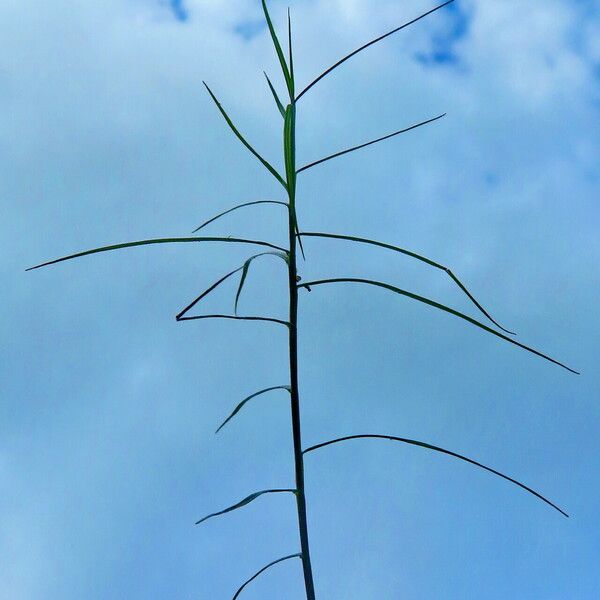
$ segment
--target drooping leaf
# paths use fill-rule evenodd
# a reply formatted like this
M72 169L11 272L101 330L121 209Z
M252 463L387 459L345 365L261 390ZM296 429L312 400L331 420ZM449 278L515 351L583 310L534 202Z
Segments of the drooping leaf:
M366 147L391 138L398 135L402 134L438 120L447 115L444 113L435 117L418 123L403 129L384 136L356 146L340 151L326 157L313 162L306 165L297 170L297 173L300 173L315 166L330 160L346 154Z
M516 480L506 475L479 462L452 451L420 441L400 437L376 434L361 434L348 436L329 441L312 446L304 450L302 454L305 454L326 446L349 440L366 438L390 440L417 446L442 453L459 459L481 468L498 476L520 487L555 509L566 517L570 516L555 504L531 488Z
M286 202L281 201L267 200L263 200L259 201L255 201L243 203L235 206L234 207L222 212L206 221L196 228L192 233L196 233L197 232L206 226L212 223L218 219L232 212L244 207L261 204L271 204L282 205L286 207L288 206Z
M287 190L285 182L273 166L260 155L247 141L242 135L232 121L216 97L206 83L203 82L208 92L218 108L230 128L236 136L242 143L263 165L280 183Z
M238 268L228 273L219 279L205 290L197 297L176 315L176 320L180 322L187 312L188 312L205 297L230 277L241 270L243 268L238 266Z
M467 296L476 307L493 323L502 330L511 335L516 335L515 333L504 328L495 320L491 316L475 298L458 278L454 274L451 269L434 261L416 253L399 247L374 240L354 236L316 232L302 232L298 234L301 237L314 237L329 238L339 240L345 240L372 245L398 252L418 260L443 271L450 277Z
M267 255L274 255L279 257L287 263L287 253L273 252L264 252L253 255L246 261L242 267L239 267L228 273L219 279L205 290L197 297L176 315L176 321L189 320L191 318L183 319L184 315L188 312L202 300L230 277L235 274L247 268L246 265L256 258ZM239 290L236 299L236 310L237 308L237 299L239 296ZM220 315L213 315L212 318L220 317ZM208 317L192 317L195 319Z
M237 316L237 309L240 296L248 273L249 267L253 260L259 257L267 255L273 255L281 258L284 262L288 262L288 255L278 252L265 252L253 256L246 260L242 267L242 271L240 280L235 299L234 312Z
M263 72L267 81L268 85L273 96L278 109L284 119L285 117L285 109L272 83L266 72Z
M293 101L294 97L294 86L288 66L286 62L284 54L276 33L270 16L268 10L267 5L265 0L262 0L262 4L265 17L272 41L278 57L283 75L289 92L290 101Z
M208 515L202 518L195 523L197 525L202 523L211 518L225 514L247 505L262 495L273 493L296 493L296 489L269 489L253 493L237 503L225 509Z
M421 296L382 282L358 278L334 278L324 280L312 281L298 284L298 287L311 287L319 285L334 283L360 283L380 287L401 295L408 297L458 317L493 335L528 351L575 374L579 374L579 372L552 358L503 334L472 318L462 313L437 302Z
M241 243L259 245L275 249L280 251L287 252L286 249L266 242L239 238L225 237L184 237L180 238L164 238L152 239L130 242L100 247L73 254L49 261L26 269L28 271L65 261L97 253L105 252L133 247L140 246L158 244L183 243L210 242Z
M363 45L338 61L322 73L307 86L302 91L296 98L296 102L317 83L326 76L342 64L360 52L382 40L411 25L453 2L455 0L448 0L448 1L428 11L416 18L410 21Z
M295 554L289 555L276 560L268 564L255 573L255 574L243 583L233 596L232 600L237 600L237 599L245 587L263 573L271 567L277 564L290 559L295 558L302 558L302 553L297 553Z
M244 406L248 402L254 398L261 395L274 390L286 390L290 393L290 386L280 385L266 388L254 393L247 397L242 400L235 408L232 412L218 428L215 433L218 433Z

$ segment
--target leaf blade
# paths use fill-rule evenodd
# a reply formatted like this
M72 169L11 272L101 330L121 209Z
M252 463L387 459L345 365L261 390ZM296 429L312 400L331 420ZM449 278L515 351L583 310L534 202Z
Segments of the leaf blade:
M302 554L300 553L290 555L286 556L271 562L257 572L240 586L232 598L232 600L237 600L237 599L245 587L259 576L268 569L273 566L284 561L294 558L302 558Z
M195 524L198 525L214 517L222 515L233 511L245 506L261 496L266 494L277 493L291 493L296 494L296 489L268 489L267 490L263 490L251 494L240 501L222 510L210 514L198 520Z
M202 224L192 231L192 233L195 233L222 217L241 208L254 205L263 204L273 204L282 205L286 207L288 206L286 202L281 201L269 200L258 200L260 201L255 201L239 204L227 210L222 212L202 223Z
M293 101L294 97L294 88L289 69L281 46L275 30L267 7L266 1L262 0L262 5L265 18L271 37L281 68L289 93L290 101Z
M496 321L490 314L475 298L461 281L454 274L451 269L443 265L424 256L397 246L366 238L346 235L317 232L304 232L297 234L301 237L319 237L340 240L345 240L372 245L401 253L445 272L467 296L476 307L493 323L502 330L511 335L517 335L505 328Z
M279 182L287 190L285 182L281 176L274 167L259 154L247 141L234 124L221 104L207 84L204 81L203 83L212 99L221 113L226 122L234 134L240 141L262 164Z
M297 101L316 84L342 64L360 52L397 32L411 25L453 2L455 0L449 0L422 14L418 17L378 37L363 45L349 54L345 56L323 72L301 91L296 98Z
M320 164L341 156L380 142L421 127L443 118L446 114L446 112L435 117L425 120L403 129L370 141L337 152L303 166L295 172L298 174Z
M377 434L359 434L335 439L315 445L303 450L303 454L308 453L323 447L345 441L356 439L370 438L375 439L382 439L404 443L443 453L459 459L481 468L506 480L520 487L544 502L568 518L570 516L555 504L531 488L520 482L492 468L458 453L424 442L407 438Z
M234 418L245 405L251 400L261 395L271 391L282 389L286 390L290 393L290 386L284 385L280 385L266 388L252 394L243 399L234 409L231 413L216 430L215 433L217 433L230 421Z
M263 71L269 87L274 99L277 107L283 118L285 118L285 109L271 81L266 72Z
M251 240L242 238L222 237L181 237L179 238L159 238L149 239L104 246L80 252L42 263L26 269L27 272L61 262L98 253L106 252L140 246L148 245L178 243L214 242L239 243L258 245L275 249L286 253L287 249L259 240Z
M319 280L298 284L298 287L310 287L332 283L361 283L383 288L393 292L410 298L458 317L489 333L559 366L575 374L579 375L580 373L557 360L545 354L515 340L493 329L471 317L437 302L427 298L382 282L358 278L331 278L333 279Z

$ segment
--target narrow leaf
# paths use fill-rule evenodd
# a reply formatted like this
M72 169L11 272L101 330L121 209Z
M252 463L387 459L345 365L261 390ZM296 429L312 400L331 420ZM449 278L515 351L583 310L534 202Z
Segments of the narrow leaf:
M211 518L222 515L240 508L250 503L259 497L265 494L276 493L296 493L296 489L267 489L269 490L264 490L251 494L239 502L225 509L208 515L199 520L195 524L197 525L202 523Z
M263 165L280 183L286 189L286 183L273 166L269 163L249 144L236 127L216 97L206 83L203 82L208 92L232 131L242 143Z
M290 78L292 82L292 87L294 84L294 71L293 54L292 33L291 16L290 12L290 8L288 6L288 42L289 60L289 64ZM292 93L291 98L292 100L294 97L294 93Z
M267 317L251 316L238 316L222 314L210 314L212 315L186 316L180 317L177 321L187 321L209 319L224 319L244 321L258 321L271 322L283 325L289 328L290 322L279 319Z
M240 204L233 207L219 214L204 222L191 233L195 233L197 232L206 226L220 218L234 211L244 207L261 204L273 204L282 205L286 207L288 206L286 202L269 200L264 200L260 201L254 201Z
M239 411L243 408L245 404L254 398L261 395L274 390L286 390L290 392L290 386L274 386L272 387L266 388L254 393L247 397L242 400L235 408L232 412L218 428L215 433L218 433Z
M266 1L262 0L262 4L265 17L268 27L280 64L288 90L290 99L292 102L294 98L294 88L289 69L288 68L282 48L280 44L267 8Z
M245 262L243 266L240 280L235 299L234 312L237 316L237 309L239 300L247 275L250 263L251 263L251 258Z
M316 232L303 232L298 234L300 236L329 238L339 240L345 240L372 245L398 252L418 260L443 271L449 275L449 276L467 296L476 307L493 323L502 330L511 335L516 335L515 333L508 330L503 327L496 321L492 317L474 297L462 283L454 274L451 269L423 256L399 247L374 240L353 236Z
M393 436L374 434L364 434L348 436L329 441L312 446L304 450L302 454L305 454L326 446L349 440L368 438L390 440L408 444L439 452L459 459L481 468L498 476L516 485L525 490L567 517L569 516L567 513L542 495L520 482L498 471L467 457L449 450L423 442L415 440Z
M263 72L267 81L269 87L273 96L278 109L284 119L285 117L285 109L275 89L266 72Z
M335 283L361 283L383 288L418 301L458 317L478 327L491 334L528 351L575 374L580 373L558 361L499 332L476 320L460 312L432 300L404 290L388 284L376 281L356 278L335 278L324 280L312 281L300 284L297 286L306 288L324 284Z
M256 254L250 257L243 266L236 269L226 274L205 290L196 298L176 315L176 320L182 320L183 316L204 298L230 277L235 274L244 269L246 264L248 264L256 258L267 255L274 255L279 257L283 260L287 262L287 253L271 252L265 252ZM237 307L237 297L236 299L236 309Z
M237 309L240 296L248 273L249 267L253 260L262 256L269 255L273 255L278 257L282 259L287 265L288 259L288 255L278 252L265 252L253 256L248 259L245 262L242 268L242 272L238 288L235 299L234 312L237 316Z
M182 317L188 312L205 297L230 277L241 270L243 268L240 267L226 274L205 290L196 298L178 313L175 318L178 321L182 320Z
M233 597L232 600L237 600L240 594L246 586L271 567L277 564L290 559L295 558L302 558L302 554L298 553L296 554L292 554L276 560L268 564L262 568L258 571L251 577L242 584Z
M330 67L309 84L296 98L297 101L318 82L342 64L363 50L407 27L453 2L455 0L448 0L448 1L428 11L416 18L363 45L338 61Z
M124 243L96 248L63 257L34 266L25 270L28 271L65 261L97 253L105 252L127 248L139 246L158 244L181 243L210 242L243 243L263 246L286 252L288 250L266 242L239 238L225 237L184 237L182 238L167 238L151 239Z
M431 123L440 119L447 115L445 113L406 128L373 140L338 152L308 164L297 170L298 174L317 165L330 160L346 154L366 147L388 139L401 134Z

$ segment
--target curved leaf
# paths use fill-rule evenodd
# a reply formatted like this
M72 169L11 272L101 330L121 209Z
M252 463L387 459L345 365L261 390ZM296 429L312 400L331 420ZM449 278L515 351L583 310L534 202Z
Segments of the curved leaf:
M263 200L259 201L255 201L243 203L235 206L234 207L220 213L208 220L204 222L191 233L195 233L211 223L224 216L232 212L241 208L253 205L264 204L275 204L282 205L286 207L288 206L286 202L270 200Z
M385 140L428 124L438 120L445 116L446 112L442 114L403 129L368 142L343 150L308 164L297 170L297 174L322 163L346 154L363 148Z
M240 586L231 600L236 600L245 587L265 571L271 567L277 564L290 559L295 558L302 558L302 553L298 553L289 555L276 560L268 564L257 572Z
M492 317L474 297L462 283L454 274L451 269L423 256L407 250L400 247L365 238L345 235L316 232L303 232L298 234L300 236L329 238L334 239L345 240L372 245L395 251L416 259L429 265L446 272L449 276L468 297L475 306L493 323L502 330L511 335L516 335L515 333L504 328L495 320Z
M232 412L218 428L214 433L218 433L238 412L242 409L245 404L254 398L270 391L283 389L290 392L290 386L284 386L275 386L263 389L250 395L242 400L235 408Z
M398 294L408 297L458 317L510 343L526 350L575 374L579 374L579 372L552 358L507 336L464 314L439 303L424 297L401 289L391 285L376 281L356 278L335 278L324 280L312 281L300 284L297 286L307 288L313 286L334 283L361 283L383 288Z
M250 503L259 497L265 494L276 493L296 493L296 489L267 489L269 490L264 490L251 494L239 502L225 509L208 515L199 520L194 524L198 525L211 518L222 515L242 507Z
M304 450L303 454L337 443L349 440L367 438L390 440L404 443L436 451L459 459L481 468L498 476L520 487L555 509L566 517L570 516L567 513L543 496L529 487L514 479L498 471L467 457L449 450L423 442L406 438L376 434L362 434L356 435L348 436L329 441L312 446Z
M455 0L448 0L448 1L430 10L416 18L363 45L338 61L320 75L307 86L302 91L296 98L296 102L317 83L326 76L342 64L363 50L422 19L432 13L452 3Z
M248 273L249 267L253 260L259 257L267 255L273 255L278 257L282 259L287 265L288 259L287 254L276 252L265 252L253 256L246 260L242 268L242 272L238 288L235 299L234 309L234 313L237 314L237 309L240 296Z
M207 82L202 82L230 128L236 136L242 143L263 165L280 183L286 189L286 183L273 166L268 162L249 144L236 127L216 97L206 83Z
M286 249L266 242L239 238L225 237L185 237L183 238L164 238L152 239L130 242L100 247L80 252L43 263L26 269L28 271L65 261L97 253L105 252L138 246L158 244L179 243L212 242L241 243L264 246L287 253Z

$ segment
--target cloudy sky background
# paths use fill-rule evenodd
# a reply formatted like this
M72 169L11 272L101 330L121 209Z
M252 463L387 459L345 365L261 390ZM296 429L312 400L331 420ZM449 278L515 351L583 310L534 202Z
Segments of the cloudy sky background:
M326 286L301 295L300 367L305 443L356 433L385 433L421 439L471 456L531 485L571 513L568 520L513 485L450 458L414 448L373 441L351 442L306 456L307 490L316 587L320 599L589 599L599 597L600 416L599 215L600 7L595 0L463 0L354 59L314 88L299 104L299 162L304 163L441 113L449 115L434 125L308 171L299 179L299 217L303 229L354 234L399 244L451 266L498 319L528 342L583 371L575 376L444 314L378 289ZM164 246L96 256L25 274L27 265L89 247L142 238L187 235L199 222L237 202L281 198L281 190L230 134L201 86L205 78L251 141L274 162L281 154L281 122L262 78L264 67L281 83L257 0L109 0L81 3L6 0L0 4L0 207L2 298L0 372L0 594L1 600L225 599L261 565L298 549L293 499L277 494L196 528L192 522L259 489L293 485L288 404L282 392L261 397L215 438L213 429L241 398L265 386L286 384L285 334L277 325L224 322L175 323L174 314L219 276L239 265L251 250L231 245ZM297 79L306 83L347 51L432 6L423 0L293 0ZM445 274L401 256L335 241L307 241L302 277L365 276L388 281L478 316ZM279 260L256 262L241 302L245 313L285 316L285 277ZM205 231L286 242L282 208L265 206L238 212ZM246 591L244 598L303 599L300 564L291 561L275 567ZM205 309L232 307L234 282L208 300ZM287 3L271 1L274 20L282 28Z

